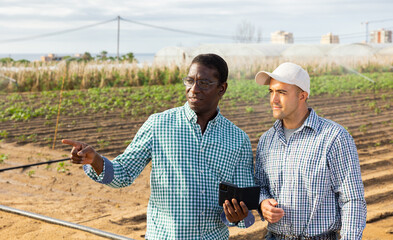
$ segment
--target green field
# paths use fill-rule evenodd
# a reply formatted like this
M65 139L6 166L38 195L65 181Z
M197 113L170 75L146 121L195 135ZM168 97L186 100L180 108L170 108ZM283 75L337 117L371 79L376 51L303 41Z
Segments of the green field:
M62 115L73 116L100 112L104 114L107 113L120 110L123 116L131 116L135 118L142 115L147 115L173 107L182 105L186 101L185 97L184 86L180 83L148 86L140 87L116 87L92 88L85 90L71 90L62 92L62 99L60 111ZM44 117L49 120L57 116L60 91L43 91L39 92L0 94L0 121L25 121L37 117ZM381 90L385 92L393 89L393 72L367 73L363 75L371 79L376 82L374 83L361 76L354 74L348 74L339 76L335 75L324 75L311 77L311 96L326 94L333 96L338 96L343 93L349 93L354 94L362 92L373 92L375 87L375 93L378 94ZM252 80L228 80L229 86L227 92L224 96L224 99L230 99L233 104L240 101L246 103L255 104L267 95L267 86L259 86Z

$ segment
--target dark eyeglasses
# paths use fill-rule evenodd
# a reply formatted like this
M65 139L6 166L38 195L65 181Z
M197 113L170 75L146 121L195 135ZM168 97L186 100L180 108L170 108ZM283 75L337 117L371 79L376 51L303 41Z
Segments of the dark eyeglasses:
M205 90L209 89L210 86L213 85L217 84L219 82L213 82L207 79L201 79L196 81L196 80L190 77L186 77L182 79L184 84L187 88L192 88L196 82L197 85L200 89Z

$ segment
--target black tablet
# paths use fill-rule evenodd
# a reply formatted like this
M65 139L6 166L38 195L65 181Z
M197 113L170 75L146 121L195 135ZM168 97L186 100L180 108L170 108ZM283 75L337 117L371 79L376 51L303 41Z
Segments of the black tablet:
M225 182L221 182L219 185L219 205L222 206L226 199L227 200L231 201L234 197L240 204L240 201L243 201L246 205L249 210L254 209L258 209L259 205L260 187L257 186L240 188L233 184Z

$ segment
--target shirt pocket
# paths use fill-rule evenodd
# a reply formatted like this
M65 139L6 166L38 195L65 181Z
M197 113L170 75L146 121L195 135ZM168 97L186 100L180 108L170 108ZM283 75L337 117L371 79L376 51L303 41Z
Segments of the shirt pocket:
M331 188L330 180L330 176L327 165L327 161L325 157L320 154L316 154L315 151L305 151L302 155L301 160L298 165L297 171L299 172L297 174L299 179L294 179L304 183L307 190L307 194L309 198L313 198L317 197L324 196L327 190Z
M208 170L220 181L231 182L237 165L239 161L239 151L235 148L233 148L222 143L215 142L208 143L204 152L204 157L206 161Z

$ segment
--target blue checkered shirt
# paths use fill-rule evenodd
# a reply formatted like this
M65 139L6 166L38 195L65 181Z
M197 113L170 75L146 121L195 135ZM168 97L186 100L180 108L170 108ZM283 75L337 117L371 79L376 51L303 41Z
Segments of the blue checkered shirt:
M286 141L281 120L277 120L272 128L262 135L257 147L256 166L256 183L261 186L260 202L266 199L273 198L278 202L278 207L284 210L285 215L278 223L268 224L268 230L278 234L294 236L314 236L332 231L340 231L342 239L361 239L363 230L366 224L366 215L367 211L356 146L351 136L343 127L336 123L318 116L313 110L309 108L310 114L301 127Z
M147 226L146 239L228 239L229 233L228 228L220 218L223 213L223 208L218 204L219 186L220 181L230 182L242 187L255 185L253 174L253 160L250 141L246 134L218 112L217 116L209 122L203 136L195 114L186 103L184 106L168 110L162 113L152 115L142 126L125 152L117 157L112 162L104 157L104 169L99 177L89 164L84 166L85 171L90 178L115 188L129 186L151 160L152 168L150 176L151 190L147 214ZM237 226L246 227L248 223L243 220ZM253 215L249 213L251 217L253 222Z

